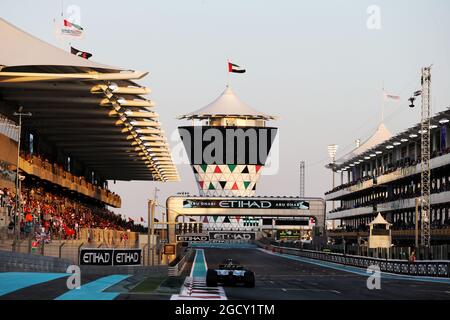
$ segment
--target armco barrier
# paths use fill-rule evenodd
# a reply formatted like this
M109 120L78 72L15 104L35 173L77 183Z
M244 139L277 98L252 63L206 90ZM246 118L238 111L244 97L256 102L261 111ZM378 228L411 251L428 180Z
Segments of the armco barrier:
M381 259L351 255L346 255L338 253L328 253L317 251L300 249L269 245L265 245L264 248L276 252L294 255L307 258L331 262L355 267L366 268L372 265L378 265L381 271L391 273L414 276L440 277L445 278L450 278L450 260L422 260L411 263L411 262L404 260Z

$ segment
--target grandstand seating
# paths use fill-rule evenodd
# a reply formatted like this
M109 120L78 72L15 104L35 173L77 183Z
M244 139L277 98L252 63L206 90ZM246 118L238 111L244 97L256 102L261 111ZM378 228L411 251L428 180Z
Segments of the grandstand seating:
M80 230L85 229L95 229L144 232L144 228L140 225L135 225L133 221L126 221L125 219L102 206L86 199L84 201L65 195L63 191L50 192L43 187L39 187L23 186L21 194L21 207L22 217L20 223L22 234L27 235L31 232L40 237L48 237L48 239L80 239ZM13 189L4 188L0 193L0 207L4 208L10 222L8 226L9 233L12 234L14 226L15 196Z

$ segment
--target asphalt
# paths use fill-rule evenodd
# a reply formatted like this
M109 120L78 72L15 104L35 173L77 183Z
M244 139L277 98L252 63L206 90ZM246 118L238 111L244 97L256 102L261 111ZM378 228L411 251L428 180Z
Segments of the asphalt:
M407 280L403 279L392 279L381 276L381 290L368 290L367 285L368 275L364 276L304 262L293 260L263 252L257 249L236 249L204 248L208 267L215 267L225 259L230 258L237 261L255 272L256 278L255 288L247 288L239 286L233 287L224 287L228 299L251 299L272 300L276 299L291 300L325 300L343 299L350 300L385 299L389 300L400 299L443 299L450 300L450 284Z
M61 278L49 281L26 287L16 291L0 296L0 300L52 300L68 291L67 286L67 279L68 275ZM81 278L81 285L83 285L98 279L102 276L94 275L87 275L82 277Z
M228 286L224 287L227 298L231 300L366 300L374 299L391 300L401 299L450 300L450 281L443 283L405 279L399 276L387 275L381 275L381 290L369 290L366 285L368 277L361 268L358 272L350 270L344 271L344 267L328 265L319 261L301 259L264 252L256 248L203 248L208 267L214 268L225 259L230 258L239 262L255 272L256 284L254 288L246 288L242 286ZM100 275L83 275L82 280L82 285L86 285L86 296L83 298L81 294L75 298L132 300L151 300L170 299L171 295L180 291L176 287L166 292L160 290L150 294L134 293L128 291L142 280L142 276L132 276L123 280L109 281L115 285L108 285ZM1 295L0 300L52 300L65 295L68 291L66 285L67 277L63 276L56 279L35 284ZM18 279L18 274L11 274L12 279ZM190 265L185 272L189 273Z

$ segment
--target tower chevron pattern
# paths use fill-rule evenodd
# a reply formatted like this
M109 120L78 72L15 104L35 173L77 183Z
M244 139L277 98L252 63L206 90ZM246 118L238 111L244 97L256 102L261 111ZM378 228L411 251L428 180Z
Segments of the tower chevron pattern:
M260 177L262 170L262 165L224 165L194 165L192 166L195 177L199 187L200 195L205 196L252 196L255 194L257 181Z

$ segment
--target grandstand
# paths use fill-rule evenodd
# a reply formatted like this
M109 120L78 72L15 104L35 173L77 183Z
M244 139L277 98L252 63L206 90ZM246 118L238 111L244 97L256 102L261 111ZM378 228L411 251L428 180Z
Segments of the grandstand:
M391 225L393 243L397 245L414 245L415 241L416 217L416 199L420 199L421 191L420 187L421 175L420 153L421 149L421 126L418 124L392 136L382 123L375 133L367 140L348 154L335 161L337 162L326 166L340 176L340 183L332 190L328 191L325 195L327 201L336 201L340 203L337 208L327 213L327 219L341 221L341 226L337 230L333 230L328 234L336 239L346 239L348 243L355 243L360 239L368 236L368 225L376 216L379 211ZM431 209L430 216L432 244L450 244L450 157L449 130L450 108L447 109L434 115L431 119ZM416 225L420 231L420 206Z
M124 231L120 237L130 237L126 232L143 232L143 227L112 212L107 207L121 208L121 197L108 189L108 180L141 180L166 182L179 180L164 132L152 101L145 97L151 90L134 82L145 77L148 73L104 65L79 57L44 42L0 19L0 41L2 45L0 57L0 225L2 236L9 238L16 233L16 169L18 165L22 177L18 210L21 234L29 235L39 229L38 235L46 238L77 239L83 236L90 238L89 229ZM21 133L19 137L18 117L14 114L21 107L32 116L22 117ZM19 138L21 142L19 160L17 147Z

